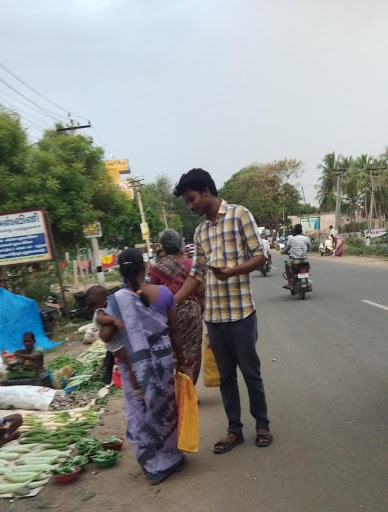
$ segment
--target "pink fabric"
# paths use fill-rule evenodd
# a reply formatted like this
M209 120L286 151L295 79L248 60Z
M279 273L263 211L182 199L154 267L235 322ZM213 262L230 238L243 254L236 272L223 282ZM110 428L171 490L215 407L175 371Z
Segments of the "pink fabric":
M344 247L344 242L341 236L337 235L335 235L332 237L335 242L336 242L335 256L340 257L344 255L344 251L345 245Z

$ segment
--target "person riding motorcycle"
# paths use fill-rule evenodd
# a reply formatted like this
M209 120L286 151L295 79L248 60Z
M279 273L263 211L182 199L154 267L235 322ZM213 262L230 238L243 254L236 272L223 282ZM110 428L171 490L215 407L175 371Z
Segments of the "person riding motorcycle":
M307 254L311 248L311 242L310 238L302 234L302 224L296 224L294 228L294 235L288 238L286 246L283 250L281 254L288 254L290 258L288 262L285 265L285 270L288 282L289 283L282 288L291 289L292 287L292 282L293 266L301 262L308 261Z
M268 264L270 269L272 265L272 256L270 252L270 244L269 239L268 241L269 236L265 236L265 237L262 236L263 251L265 256L267 256L267 258Z

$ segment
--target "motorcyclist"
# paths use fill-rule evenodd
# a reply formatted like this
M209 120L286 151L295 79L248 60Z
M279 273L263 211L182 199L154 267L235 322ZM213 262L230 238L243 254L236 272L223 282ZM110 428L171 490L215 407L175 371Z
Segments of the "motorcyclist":
M283 250L281 254L289 254L290 258L288 262L285 265L285 270L287 277L288 283L282 288L291 289L292 287L292 267L297 264L304 261L308 261L307 254L311 248L311 242L310 238L302 234L302 224L296 224L294 228L294 235L288 238L286 246Z
M269 239L268 241L269 236L264 236L266 237L262 237L263 251L265 256L267 256L267 262L269 266L270 269L272 265L272 256L270 252L270 244Z

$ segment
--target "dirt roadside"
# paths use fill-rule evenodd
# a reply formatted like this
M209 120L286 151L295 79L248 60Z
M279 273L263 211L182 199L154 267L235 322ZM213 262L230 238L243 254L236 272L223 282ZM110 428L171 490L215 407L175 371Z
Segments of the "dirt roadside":
M347 264L371 265L381 267L388 267L388 260L377 257L371 256L357 256L345 255L342 257L335 257L321 256L317 253L310 253L308 258L315 259L320 259L323 261L329 261L336 264Z

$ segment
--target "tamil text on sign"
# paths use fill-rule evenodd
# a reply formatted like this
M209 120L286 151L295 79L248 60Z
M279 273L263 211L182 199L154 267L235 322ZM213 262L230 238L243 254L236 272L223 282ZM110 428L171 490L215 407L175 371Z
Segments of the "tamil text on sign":
M24 211L14 213L7 213L0 215L0 265L16 265L53 260L53 254L51 245L47 219L44 210L40 209Z

